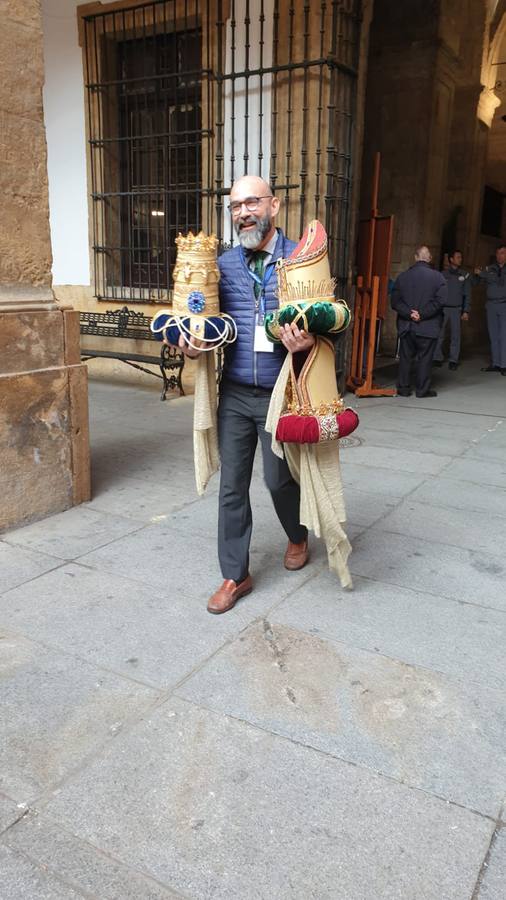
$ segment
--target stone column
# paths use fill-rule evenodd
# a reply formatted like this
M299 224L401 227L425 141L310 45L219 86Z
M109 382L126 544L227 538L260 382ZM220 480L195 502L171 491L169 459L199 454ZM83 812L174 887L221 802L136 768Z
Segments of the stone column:
M87 391L87 371L80 361L78 312L58 308L51 287L51 262L45 134L42 105L42 89L44 74L40 0L2 0L0 107L0 190L2 198L0 233L0 531L61 511L90 497Z
M374 154L381 151L381 171L379 207L382 214L395 216L395 226L391 273L393 277L413 263L413 251L419 243L428 243L437 265L439 258L443 213L441 198L446 191L449 143L457 63L454 47L450 46L440 31L442 1L428 4L422 0L413 0L408 9L396 0L375 0L371 32L366 107L361 209L362 216L369 215ZM383 348L392 353L396 343L395 317L389 313L383 329Z

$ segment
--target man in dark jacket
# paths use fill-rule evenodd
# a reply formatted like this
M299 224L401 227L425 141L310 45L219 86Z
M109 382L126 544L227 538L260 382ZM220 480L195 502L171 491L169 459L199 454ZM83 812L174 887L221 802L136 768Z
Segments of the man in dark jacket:
M295 246L273 223L281 205L266 181L254 176L244 176L235 182L230 192L230 211L239 244L219 257L221 311L230 314L236 321L238 334L236 342L226 346L218 412L218 425L221 467L218 533L218 551L224 582L208 601L208 612L219 614L231 609L240 598L252 590L252 582L249 572L249 550L252 528L252 516L249 495L254 457L258 439L261 445L265 480L281 525L289 539L283 565L290 570L301 569L308 560L307 529L299 523L300 490L290 473L287 463L273 454L271 448L271 435L265 431L265 423L272 391L287 352L301 352L309 349L314 343L314 337L301 331L294 325L284 327L283 346L270 344L265 337L263 321L266 313L278 307L275 263L278 258L288 256ZM187 347L181 338L180 347L188 357L198 356L199 352Z
M440 273L432 269L430 265L432 257L427 246L420 246L415 253L415 264L399 275L393 288L391 302L392 308L398 312L397 324L400 341L400 355L398 375L397 395L410 396L412 392L410 382L412 362L416 359L416 397L437 397L437 392L430 389L430 376L432 362L443 319L443 308L447 301L447 288L446 281Z
M448 366L450 370L457 370L459 362L461 335L461 321L468 321L471 299L471 276L462 267L462 253L458 250L453 250L449 255L449 267L442 272L447 284L448 295L444 309L444 319L434 355L434 365L439 366L443 365L443 345L446 330L449 322L450 330L449 362Z
M506 245L502 244L496 248L496 262L483 270L475 269L477 279L486 282L486 292L487 300L486 304L487 320L491 350L491 364L481 371L497 371L506 377Z

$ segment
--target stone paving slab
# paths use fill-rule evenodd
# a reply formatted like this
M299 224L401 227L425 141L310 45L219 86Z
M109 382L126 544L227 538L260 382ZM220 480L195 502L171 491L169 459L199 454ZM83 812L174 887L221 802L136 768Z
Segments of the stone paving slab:
M251 498L253 522L252 547L253 553L269 548L273 555L277 552L279 561L275 565L275 570L279 569L279 564L283 559L287 543L287 537L281 527L268 492L262 483L254 485ZM168 515L164 524L170 528L178 529L188 535L201 536L208 539L217 535L218 519L218 499L215 493L204 496ZM354 537L364 529L346 522L344 528L349 537ZM310 535L310 553L313 554L320 540ZM317 551L320 558L325 553L324 548ZM376 506L375 520L378 515Z
M443 455L428 451L424 448L409 450L403 448L378 446L374 444L374 438L359 446L341 452L341 461L345 471L350 464L368 468L373 464L375 469L390 469L394 472L405 472L420 475L434 475L440 473L453 460L453 455ZM361 429L357 434L362 437ZM383 476L382 472L377 474Z
M361 400L361 404L366 403L370 406L384 407L385 411L407 409L439 415L443 413L481 417L485 414L500 417L504 417L504 384L500 376L483 374L479 371L485 360L475 362L474 371L469 361L465 362L456 376L442 370L434 369L432 375L432 386L439 392L436 398L419 399L413 395L409 398L398 397L390 398L375 398L371 403L369 398ZM383 382L392 385L397 374L396 367L391 367L389 375L391 381ZM384 374L386 370L380 369L377 374Z
M389 499L378 494L374 494L363 490L350 487L345 477L343 480L345 505L348 521L356 525L368 527L380 520L394 509L402 498L397 497Z
M467 509L471 514L475 511L487 513L492 516L499 516L506 517L506 488L495 487L483 484L476 484L469 481L460 481L440 476L437 476L426 481L412 493L411 499L437 506L445 506L452 509ZM472 524L472 515L470 515L470 524Z
M249 624L252 619L275 601L268 588L257 589L225 616L211 616L206 609L207 598L194 595L176 596L171 590L170 581L160 581L157 587L133 582L127 578L69 563L46 578L38 579L36 595L28 597L23 586L0 597L0 620L31 638L156 688L167 689L193 670ZM285 579L285 596L290 590L290 583Z
M0 707L2 711L2 740L0 744L0 789L18 802L31 802L43 791L53 786L78 766L94 750L122 728L125 722L149 707L158 697L157 692L133 682L99 670L69 656L56 653L23 638L3 633L1 643L3 677L0 683Z
M476 460L479 465L483 466L487 465L488 461L497 462L501 463L504 459L506 449L502 444L496 444L485 442L478 444L474 444L469 448L465 452L463 455L467 458Z
M179 417L175 415L158 417L142 411L131 410L119 417L113 413L110 421L93 421L92 455L94 460L121 464L124 448L130 457L143 449L149 452L159 447L163 457L170 460L176 448L186 445L192 456L192 433L193 429L191 416ZM138 457L139 468L142 468L142 455ZM118 441L115 445L114 439L117 435Z
M408 587L445 597L489 607L506 610L505 569L503 558L439 543L388 533L373 527L356 539L350 566L352 573L387 583Z
M163 522L150 524L133 534L125 536L108 545L81 557L80 562L93 568L124 576L134 581L158 587L164 584L170 587L171 596L193 594L195 590L205 594L217 578L217 570L214 571L214 578L210 578L208 569L212 569L216 552L215 541L210 538L199 537L198 545L176 528L167 526ZM188 568L181 564L185 559L189 562ZM205 566L200 565L202 560L206 560ZM207 559L211 560L211 566L207 565ZM197 568L198 575L194 574Z
M332 575L324 570L318 576L303 586L277 608L274 614L276 621L350 646L375 652L443 673L459 680L468 680L504 691L506 687L506 671L503 648L506 644L506 613L465 603L362 578L354 578L354 590L350 592L339 591Z
M32 862L49 873L53 873L77 890L85 891L87 897L92 895L100 900L176 900L183 895L177 894L110 857L91 845L80 840L53 823L47 815L32 813L24 818L15 828L11 829L4 839L8 847L21 853Z
M166 480L186 477L189 485L193 472L193 456L191 436L187 435L177 440L173 437L162 435L147 435L142 431L133 431L128 438L119 436L104 446L96 446L92 454L91 467L93 479L97 476L111 478L118 477L125 478L134 477L140 480L163 484Z
M506 556L506 530L504 526L504 519L484 512L472 512L472 528L468 510L418 503L409 497L377 523L376 527L391 533L429 540L442 544L447 544L500 557Z
M18 585L28 582L41 574L61 565L61 560L32 550L10 545L0 538L0 595Z
M82 900L89 896L75 890L69 885L35 865L22 855L5 846L0 846L0 869L2 876L2 900Z
M86 505L81 505L46 519L9 532L5 537L7 544L22 546L51 555L64 560L73 559L142 527L128 519L93 510Z
M478 890L476 894L476 900L504 900L506 892L506 828L502 827L498 832L493 842L490 855L487 860L482 879Z
M102 474L97 477L92 500L86 507L147 523L153 521L163 521L173 512L187 505L199 501L189 477L184 479L168 478L150 482L134 477L123 478L119 473L116 479L110 480ZM207 494L216 497L218 485L217 480L208 487Z
M444 478L455 480L471 482L480 486L485 485L506 489L506 444L504 450L504 456L502 461L498 461L489 459L485 462L469 456L460 459L456 459L446 468L442 474Z
M358 404L353 403L359 414L361 422L365 427L379 430L412 431L419 433L429 432L445 433L446 429L451 429L462 436L468 433L470 442L495 426L500 418L494 411L481 405L481 409L478 414L459 410L448 405L449 397L442 403L442 398L430 405L395 397L384 401L380 398Z
M506 449L506 413L504 419L492 426L472 441L471 445L466 454L467 456L493 460L503 462Z
M389 500L402 497L411 492L422 484L427 476L423 474L419 475L408 472L374 468L373 456L371 456L371 464L367 466L358 465L347 461L343 463L342 474L345 491L352 488L384 497Z
M374 423L369 423L365 414L361 421L357 435L363 443L365 451L369 447L374 447L374 454L377 448L392 448L399 450L412 451L451 457L467 452L470 446L468 428L455 429L450 426L443 428L439 425L437 429L424 428L421 433L419 428L412 425L390 430L390 418L381 428Z
M24 813L23 808L18 807L16 803L4 796L0 794L0 833L3 832L15 823Z
M167 585L167 593L172 597L194 597L200 602L206 601L223 580L218 564L215 538L210 529L207 537L199 535L193 537L176 527L161 524L147 526L134 534L122 538L107 546L81 557L80 562L97 570L104 570L159 589L161 585ZM322 543L314 541L310 563L302 570L288 574L281 563L286 545L286 538L280 537L280 545L274 548L264 536L260 535L259 540L252 544L250 559L250 569L255 581L255 592L243 602L258 615L291 592L325 564L326 556Z
M167 703L129 733L119 737L122 746L110 747L48 802L47 810L52 819L64 822L76 835L194 900L216 896L223 900L270 900L274 897L327 900L381 900L463 900L471 895L493 830L493 823L476 814L273 735L174 699Z
M378 655L351 649L292 628L265 621L253 625L176 691L179 696L289 738L496 818L502 805L506 778L506 730L504 693L472 684L456 683L439 674Z

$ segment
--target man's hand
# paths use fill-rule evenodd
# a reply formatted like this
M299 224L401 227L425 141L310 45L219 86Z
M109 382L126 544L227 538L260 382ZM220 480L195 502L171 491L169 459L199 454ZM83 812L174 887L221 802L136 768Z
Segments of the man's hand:
M195 359L201 355L201 347L203 346L203 342L195 338L192 338L192 342L195 346L196 349L189 347L183 335L180 335L178 343L179 348L186 357ZM170 344L166 338L164 338L163 343L172 348L175 345Z
M461 316L462 321L466 321L466 323L469 319L469 315L467 312L463 312Z
M410 315L410 317L413 321L418 322L420 321L420 314L418 310L412 309Z
M474 272L475 275L480 275L482 271L483 270L479 267L475 267Z
M308 350L314 345L315 341L314 335L308 334L303 330L299 330L296 324L292 324L283 326L281 332L281 340L286 349L291 353L294 353Z

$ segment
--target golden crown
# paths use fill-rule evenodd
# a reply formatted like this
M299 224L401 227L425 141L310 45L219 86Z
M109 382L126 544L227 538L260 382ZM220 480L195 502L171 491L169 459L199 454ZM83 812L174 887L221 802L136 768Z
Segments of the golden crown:
M215 254L218 244L218 238L213 234L207 235L201 230L196 236L190 231L187 235L179 234L175 241L179 252L188 252L211 253Z
M208 235L201 231L197 236L190 232L186 235L180 233L176 239L177 257L173 272L174 287L173 292L173 309L175 315L183 317L190 315L206 317L220 315L219 307L218 284L220 276L217 264L217 254L218 240L214 234Z

